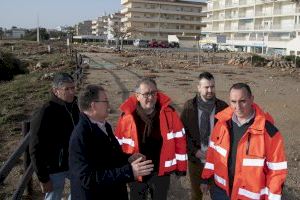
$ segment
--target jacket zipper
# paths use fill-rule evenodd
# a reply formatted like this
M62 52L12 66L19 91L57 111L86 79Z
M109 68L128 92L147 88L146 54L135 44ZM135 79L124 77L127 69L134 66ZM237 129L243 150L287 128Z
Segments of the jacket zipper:
M250 143L251 135L252 134L248 133L248 138L246 148L246 155L249 155L249 151Z

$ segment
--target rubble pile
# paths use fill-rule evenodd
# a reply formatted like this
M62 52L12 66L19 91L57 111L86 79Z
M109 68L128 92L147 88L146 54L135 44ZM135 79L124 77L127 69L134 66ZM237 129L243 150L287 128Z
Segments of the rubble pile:
M266 60L268 59L254 60L251 56L249 57L236 57L229 60L227 64L231 65L240 66L249 66L260 67L279 68L295 68L295 64L294 63L290 61L280 60Z
M276 60L272 60L274 61L269 61L266 65L266 67L275 68L294 68L296 67L295 64L290 61Z

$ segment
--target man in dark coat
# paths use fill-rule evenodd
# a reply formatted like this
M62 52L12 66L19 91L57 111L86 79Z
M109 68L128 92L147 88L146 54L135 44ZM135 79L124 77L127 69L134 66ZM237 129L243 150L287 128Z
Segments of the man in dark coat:
M109 111L109 102L105 91L101 86L93 85L88 85L82 92L79 97L79 105L81 112L80 121L74 130L70 142L70 154L69 160L71 180L71 198L77 200L107 199L118 200L127 200L128 198L126 183L134 180L141 176L149 175L153 169L153 165L150 160L144 160L144 156L138 154L137 159L128 158L128 156L122 152L120 145L114 135L110 124L106 122ZM128 160L134 160L130 164Z
M205 163L205 157L206 151L208 147L209 138L213 128L215 121L214 116L228 106L225 102L215 97L215 83L213 75L208 72L204 72L199 75L198 94L194 98L187 101L184 106L181 116L182 121L187 134L188 148L189 172L192 188L192 199L197 200L202 198L202 194L199 187L201 182L199 175L202 171Z
M70 136L79 119L79 109L77 105L77 100L75 96L75 86L73 78L68 73L57 73L53 80L51 98L34 116L31 122L31 128L30 153L34 169L40 182L43 194L45 192L45 199L50 200L61 200L64 187L65 180L68 176L68 152Z

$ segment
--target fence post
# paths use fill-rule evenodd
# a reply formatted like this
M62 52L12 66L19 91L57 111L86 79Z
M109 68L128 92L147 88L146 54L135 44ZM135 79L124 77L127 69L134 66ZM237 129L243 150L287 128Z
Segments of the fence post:
M29 146L27 146L26 150L24 152L24 159L23 164L24 172L26 172L26 171L29 166L31 162L29 151ZM29 132L30 128L30 122L28 121L23 121L22 124L22 134L24 139ZM32 184L32 179L30 179L25 190L25 195L27 195L31 196L33 191Z

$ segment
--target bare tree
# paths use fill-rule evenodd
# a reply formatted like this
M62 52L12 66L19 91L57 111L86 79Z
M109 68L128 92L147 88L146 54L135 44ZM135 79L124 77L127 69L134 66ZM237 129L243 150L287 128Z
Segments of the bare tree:
M2 28L0 28L0 40L2 40L4 33Z
M121 42L121 49L123 49L123 43L124 39L131 37L135 33L136 33L138 29L134 27L127 27L123 24L125 23L118 22L120 23L115 23L111 26L111 30L110 31L113 36L116 40L116 48L118 49L120 48L119 43L120 40Z

